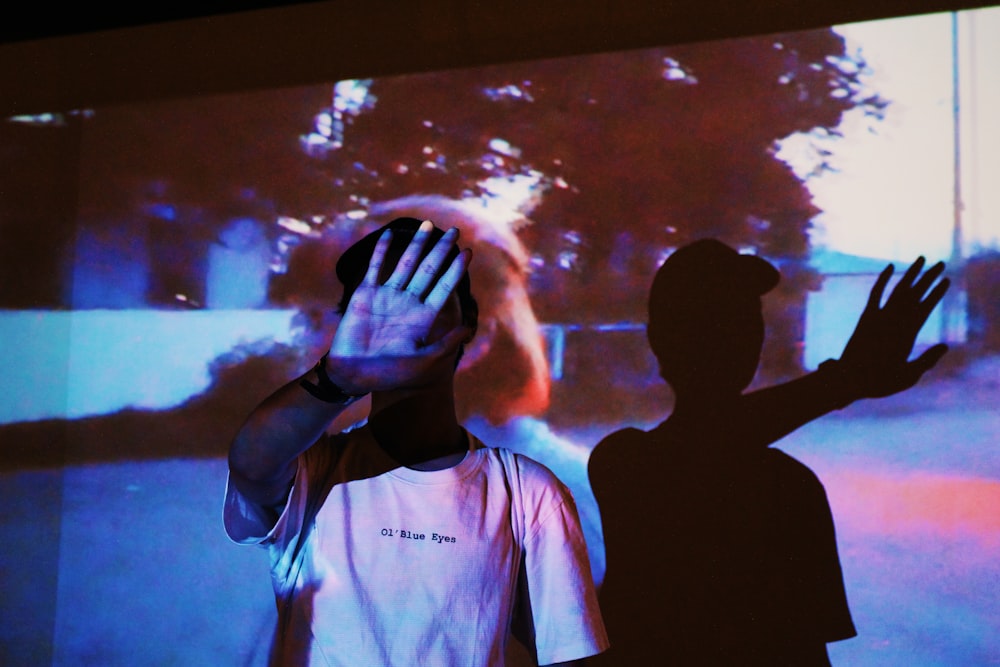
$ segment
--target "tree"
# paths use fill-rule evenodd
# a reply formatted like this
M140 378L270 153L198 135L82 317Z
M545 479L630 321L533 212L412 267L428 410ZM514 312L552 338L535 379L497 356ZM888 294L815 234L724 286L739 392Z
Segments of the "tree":
M490 196L483 184L488 177L535 177L544 194L530 216L534 223L519 232L535 256L535 281L547 288L536 292L533 304L545 321L644 321L645 293L655 268L669 250L701 236L714 236L743 249L769 257L785 267L786 281L771 315L778 330L789 334L777 343L786 348L800 335L805 291L816 286L816 276L806 267L809 223L818 211L805 184L775 155L778 141L794 133L834 134L844 112L859 105L877 117L886 104L862 85L864 61L846 53L843 39L830 29L806 32L417 75L352 84L349 100L325 112L327 147L317 152L316 164L333 184L333 210L364 210L369 203L415 193L436 193L453 197ZM797 370L797 354L776 364L785 372Z

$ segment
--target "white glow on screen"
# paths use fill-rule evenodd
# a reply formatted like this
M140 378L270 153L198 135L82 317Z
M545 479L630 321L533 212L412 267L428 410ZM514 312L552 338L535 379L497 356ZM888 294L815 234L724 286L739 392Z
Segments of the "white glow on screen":
M847 39L850 52L858 48L870 65L869 85L890 102L884 122L872 122L859 110L848 111L839 129L844 138L827 140L837 170L809 178L809 186L823 212L816 222L813 243L844 253L907 262L921 253L933 259L948 259L952 251L955 154L953 100L954 69L951 14L931 15L840 26L835 29ZM1000 8L964 13L959 20L958 41L960 92L961 153L964 251L997 247L1000 237L1000 195L989 184L1000 181L1000 136L995 119L1000 116L1000 77L995 76L995 64L1000 63L1000 48L992 37L1000 30ZM787 139L780 154L794 165L802 176L809 172L808 139L800 136Z

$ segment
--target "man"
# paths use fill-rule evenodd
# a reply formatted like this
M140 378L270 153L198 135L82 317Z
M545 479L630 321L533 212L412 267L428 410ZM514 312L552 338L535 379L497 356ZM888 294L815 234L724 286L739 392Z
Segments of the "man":
M762 258L742 255L720 242L706 238L676 250L657 271L650 293L647 335L663 376L676 394L671 417L648 433L629 428L606 437L594 450L589 465L590 480L601 512L607 558L607 572L600 600L612 647L602 658L610 665L653 664L704 665L829 665L826 643L856 635L844 589L832 518L823 485L805 465L768 445L809 421L861 398L891 395L910 387L945 353L945 345L935 345L913 360L909 359L917 333L948 287L941 263L921 274L923 259L914 262L882 306L882 295L893 269L889 265L876 282L866 308L841 358L797 380L744 395L757 369L765 334L760 297L778 284L779 272Z
M520 630L542 664L571 663L607 648L572 496L547 469L528 459L484 446L460 426L455 415L453 377L462 349L475 333L477 312L466 271L471 251L456 249L457 229L442 233L428 221L400 218L348 248L337 264L337 276L344 285L343 314L328 354L308 373L278 390L253 411L231 444L225 519L228 535L237 542L267 545L279 615L272 653L272 665L502 665L509 632ZM329 437L325 429L348 404L370 393L371 412L366 426Z

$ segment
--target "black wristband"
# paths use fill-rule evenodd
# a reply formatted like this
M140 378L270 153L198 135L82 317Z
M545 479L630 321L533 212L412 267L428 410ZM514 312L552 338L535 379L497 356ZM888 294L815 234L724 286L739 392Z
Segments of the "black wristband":
M323 355L313 368L318 378L318 385L303 379L299 383L309 394L323 402L340 405L346 405L360 397L347 393L332 381L326 371L327 354Z

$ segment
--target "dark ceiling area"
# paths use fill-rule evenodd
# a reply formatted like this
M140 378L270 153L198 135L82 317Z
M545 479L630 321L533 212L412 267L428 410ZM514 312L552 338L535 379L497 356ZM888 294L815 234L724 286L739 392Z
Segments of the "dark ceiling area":
M364 13L408 15L416 9L421 12L480 12L491 5L502 11L546 5L560 12L587 14L617 13L648 16L652 14L685 16L695 20L687 30L695 39L713 23L729 25L739 21L755 28L763 21L774 23L776 30L785 30L786 26L808 28L826 24L994 5L996 0L849 0L804 3L793 0L761 0L751 3L732 3L725 0L578 0L574 2L563 0L492 0L371 0L361 3L332 0L216 0L209 2L153 2L121 4L114 8L89 4L70 4L56 8L46 3L24 3L9 11L8 20L0 22L0 44L49 38L204 18L219 18L226 15L285 6L324 5L337 6L339 11L353 12L365 6Z
M63 5L57 8L47 3L22 3L15 9L8 9L8 19L0 23L0 43L6 43L133 27L157 23L215 16L289 4L280 0L217 0L212 2L174 2L122 3L112 9L110 4L78 3Z
M331 0L282 4L273 0L226 0L219 2L134 3L111 10L82 3L56 7L47 3L23 3L7 11L7 20L0 23L0 116L91 107L146 99L179 97L328 82L335 80L454 68L817 28L841 23L987 6L999 0L757 0L751 3L734 3L730 0L365 0Z

